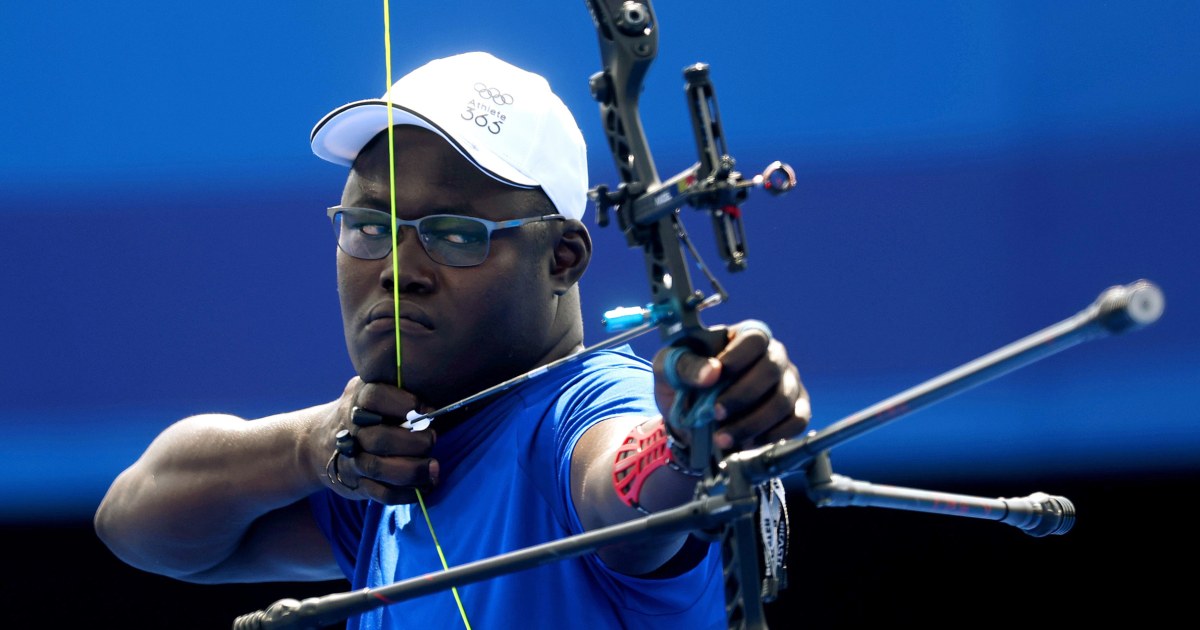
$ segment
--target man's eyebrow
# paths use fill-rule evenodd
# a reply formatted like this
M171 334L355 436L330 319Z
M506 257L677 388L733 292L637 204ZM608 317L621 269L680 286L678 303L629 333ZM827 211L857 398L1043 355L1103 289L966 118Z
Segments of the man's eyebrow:
M451 204L444 204L433 205L422 208L422 216L441 214L468 216L479 218L479 213L475 210L473 206L467 203Z
M436 215L447 215L466 216L474 218L484 218L469 205L449 204L441 204L432 206L428 206L415 210L398 206L397 213L400 218L405 218L405 215L411 215L412 220L422 217ZM363 199L350 206L366 209L376 210L391 215L390 200L379 203L370 199Z

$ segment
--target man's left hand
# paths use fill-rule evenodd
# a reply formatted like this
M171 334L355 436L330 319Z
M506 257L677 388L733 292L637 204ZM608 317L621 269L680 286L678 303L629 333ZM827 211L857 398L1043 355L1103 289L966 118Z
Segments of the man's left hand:
M728 344L713 358L685 351L678 359L675 367L678 378L687 387L699 390L717 385L722 380L728 383L716 399L713 410L716 427L713 435L714 447L722 451L736 451L796 436L806 431L811 415L809 398L796 367L789 359L784 345L771 337L764 324L751 320L729 328ZM664 418L668 417L678 392L670 385L663 370L669 347L657 353L654 363L656 401Z

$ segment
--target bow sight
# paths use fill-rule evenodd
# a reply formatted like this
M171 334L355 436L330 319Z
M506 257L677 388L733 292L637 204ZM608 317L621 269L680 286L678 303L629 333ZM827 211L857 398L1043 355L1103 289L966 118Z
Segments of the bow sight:
M777 160L761 173L747 180L735 168L736 162L727 152L708 66L699 62L684 69L685 91L699 159L695 164L666 181L660 181L638 115L638 98L646 72L657 53L658 35L656 19L649 2L605 0L588 0L587 5L597 28L603 69L589 80L592 95L599 104L602 123L621 182L614 191L601 184L588 193L596 206L599 226L608 226L612 208L630 246L643 249L654 301L643 318L669 323L663 334L669 343L688 337L687 344L713 354L724 342L716 333L705 334L696 312L714 303L693 292L679 240L691 248L677 214L685 205L710 213L721 257L729 271L745 270L747 253L741 208L751 187L761 187L776 195L792 190L796 181L792 168ZM622 319L620 325L606 320L610 332L627 325L628 319ZM723 299L724 293L709 275L718 293L717 301Z

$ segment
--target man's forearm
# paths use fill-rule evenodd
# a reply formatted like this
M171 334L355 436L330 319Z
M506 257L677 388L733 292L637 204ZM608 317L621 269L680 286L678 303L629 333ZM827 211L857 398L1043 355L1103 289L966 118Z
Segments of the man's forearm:
M328 405L321 406L251 421L224 415L193 416L166 429L137 461L114 481L94 517L97 534L123 561L147 571L178 577L206 571L230 558L253 523L264 514L288 506L321 488L319 455L312 452L308 435L316 417L327 412Z

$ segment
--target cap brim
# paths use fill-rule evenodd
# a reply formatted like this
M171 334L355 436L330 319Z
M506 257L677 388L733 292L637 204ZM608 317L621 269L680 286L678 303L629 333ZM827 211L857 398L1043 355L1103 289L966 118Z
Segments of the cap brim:
M329 113L316 124L310 136L312 151L322 159L345 166L351 166L362 148L379 133L387 129L389 123L388 102L380 99L372 99L349 103ZM391 122L392 126L409 125L421 127L437 133L480 170L497 180L509 185L525 188L537 187L539 184L493 154L466 142L461 142L435 123L416 112L396 103L391 103Z

